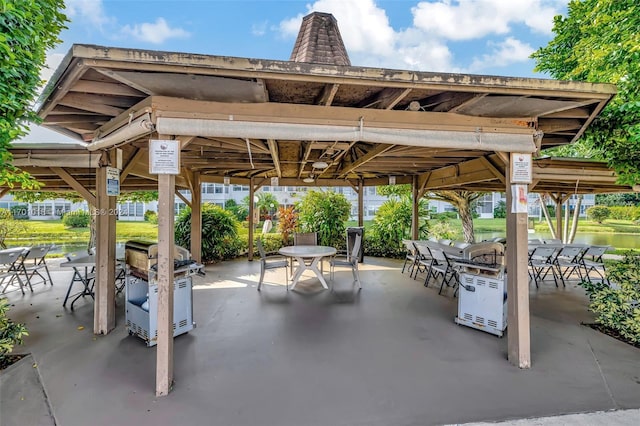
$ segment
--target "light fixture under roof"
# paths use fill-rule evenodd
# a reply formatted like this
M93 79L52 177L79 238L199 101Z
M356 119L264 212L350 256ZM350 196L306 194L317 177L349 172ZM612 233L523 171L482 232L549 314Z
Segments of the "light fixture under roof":
M327 163L323 161L317 161L312 164L312 166L313 168L318 169L325 169L329 166L328 163Z
M312 183L314 182L314 178L310 176L303 179L304 184L305 183Z

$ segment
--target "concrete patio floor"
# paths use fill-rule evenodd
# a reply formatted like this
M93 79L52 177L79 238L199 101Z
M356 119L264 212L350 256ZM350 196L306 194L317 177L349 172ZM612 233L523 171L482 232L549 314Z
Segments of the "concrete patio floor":
M30 424L47 424L47 411L57 425L299 425L424 425L507 420L640 407L640 350L579 324L592 321L583 289L573 283L562 289L547 282L538 289L531 285L531 327L532 369L521 370L506 362L507 340L453 323L458 299L437 294L437 286L427 288L400 272L402 261L366 257L361 267L363 290L357 293L352 286L350 270L337 271L334 292L323 291L316 278L303 279L294 292L284 290L284 273L267 272L262 292L255 291L260 264L240 259L207 267L207 277L196 277L193 297L195 329L175 339L175 386L169 397L155 398L155 348L147 348L140 339L128 336L124 323L124 297L117 298L117 328L107 336L93 336L93 310L90 298L76 302L74 313L61 307L71 274L52 265L54 287L37 285L33 294L8 293L12 319L26 324L31 334L16 352L31 353L32 359L24 360L35 373L31 381L42 383L45 401L35 408L37 396L23 395L21 381L10 373L2 373L0 424L13 425L21 413L43 411Z

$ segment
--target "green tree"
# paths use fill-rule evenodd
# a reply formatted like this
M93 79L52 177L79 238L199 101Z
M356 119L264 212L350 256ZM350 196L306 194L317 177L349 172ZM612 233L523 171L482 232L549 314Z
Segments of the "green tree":
M296 209L299 214L298 218L302 232L318 232L318 244L329 246L343 246L345 239L345 223L349 218L351 205L344 195L336 193L333 191L322 191L312 190L307 192L303 198L296 205Z
M640 183L640 101L640 17L640 4L635 0L572 0L568 6L568 16L555 16L553 30L556 36L546 47L541 48L532 55L536 62L536 71L548 72L553 78L617 84L618 93L584 134L582 149L591 153L593 157L607 160L610 166L616 170L620 177L620 182L633 185Z
M27 189L37 188L39 185L33 177L11 164L12 156L8 150L11 142L27 134L29 122L37 123L39 118L30 108L42 83L39 74L41 69L45 66L47 50L60 43L58 36L68 19L60 10L64 9L64 0L0 0L0 185L6 185L12 188L18 186Z
M6 209L0 208L0 249L6 249L7 246L5 241L7 237L11 235L15 235L20 232L24 231L25 227L21 222L14 219L12 214L10 210Z
M268 192L258 192L256 205L260 210L260 216L264 218L268 215L271 215L278 211L279 204L277 198L272 193Z
M440 191L435 191L425 194L424 198L432 200L436 200L448 202L455 207L460 217L463 230L464 241L471 243L475 241L473 222L472 203L485 194L484 193L460 190L442 190ZM410 185L396 185L379 187L377 190L381 195L404 194L410 197L411 189Z
M596 194L595 200L597 205L602 205L611 207L614 206L640 206L640 193L619 193L617 194Z
M238 204L235 200L230 199L225 202L224 208L229 211L235 216L238 221L243 221L247 219L248 214L248 210L246 206Z
M592 220L600 224L609 217L611 213L609 208L605 206L600 206L596 205L587 209L586 212L587 216Z

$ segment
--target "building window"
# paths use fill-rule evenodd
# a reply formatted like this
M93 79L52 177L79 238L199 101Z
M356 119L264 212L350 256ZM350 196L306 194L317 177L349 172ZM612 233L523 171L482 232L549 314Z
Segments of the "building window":
M50 204L39 203L35 203L31 205L31 215L34 216L52 216L53 210L52 205Z
M174 215L177 216L184 210L187 208L186 204L182 202L178 202L174 203Z
M127 202L125 203L119 204L119 215L126 217L143 217L143 213L144 207L143 203L139 202Z

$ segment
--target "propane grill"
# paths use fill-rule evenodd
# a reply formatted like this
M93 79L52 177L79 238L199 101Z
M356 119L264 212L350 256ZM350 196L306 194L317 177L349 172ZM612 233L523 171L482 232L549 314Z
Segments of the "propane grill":
M464 249L462 259L455 262L459 277L458 314L455 319L455 323L475 328L501 337L507 325L507 297L505 283L506 276L505 271L505 258L504 247L501 243L493 242L476 243Z

